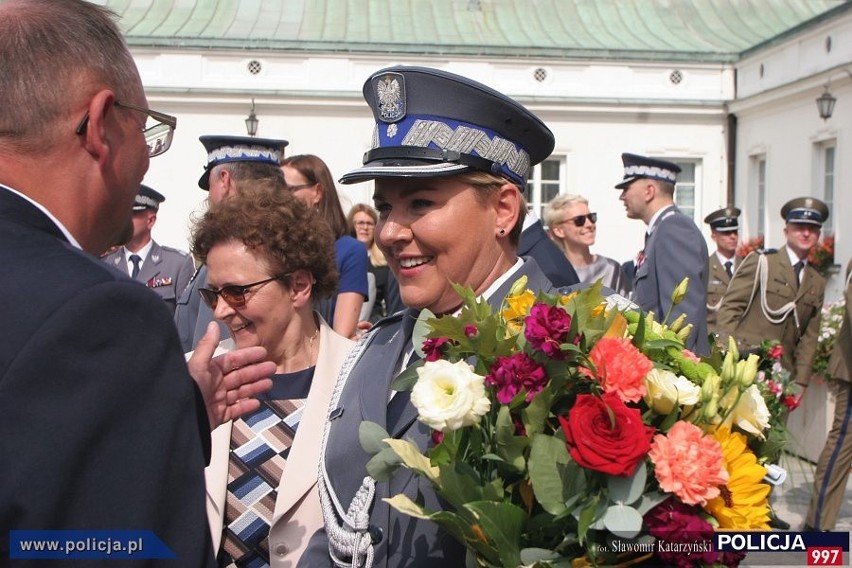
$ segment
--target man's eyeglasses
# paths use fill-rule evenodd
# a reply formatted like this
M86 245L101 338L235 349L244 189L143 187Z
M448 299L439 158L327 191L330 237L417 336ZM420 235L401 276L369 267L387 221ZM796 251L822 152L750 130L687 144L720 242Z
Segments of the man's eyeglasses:
M590 213L586 215L580 215L570 218L564 220L560 223L566 223L571 222L577 227L584 227L587 218L592 224L596 224L597 218L597 213Z
M371 221L358 221L354 223L355 226L362 227L374 227L375 223Z
M293 192L304 189L307 189L316 185L318 184L314 183L304 183L306 184L292 185L286 185L285 188L290 191Z
M206 288L200 288L198 291L204 301L210 308L215 310L220 295L232 308L241 308L245 306L246 302L246 294L250 289L267 283L275 280L279 280L285 277L285 276L275 276L256 282L244 285L230 285L218 290Z
M116 100L113 104L117 107L124 108L144 113L149 117L143 132L148 147L149 157L153 157L162 154L168 150L172 141L174 129L176 128L176 117ZM81 135L85 133L89 118L88 110L76 129L76 134Z

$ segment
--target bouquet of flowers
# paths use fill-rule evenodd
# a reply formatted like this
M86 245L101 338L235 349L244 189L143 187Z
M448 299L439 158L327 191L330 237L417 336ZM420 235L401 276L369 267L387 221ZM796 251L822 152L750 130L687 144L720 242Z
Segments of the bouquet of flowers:
M757 384L769 410L770 420L770 426L765 439L757 441L752 444L766 462L776 463L788 440L788 432L786 428L786 416L800 405L801 395L793 380L790 372L782 366L781 362L785 354L783 347L778 340L766 340L761 345L759 351L760 360L758 365Z
M813 374L816 378L825 379L829 378L826 373L831 355L834 349L835 344L845 313L845 301L842 296L837 302L824 304L821 310L820 325L816 354L813 366Z
M834 236L829 234L824 237L822 241L812 248L808 257L808 263L816 269L822 276L826 276L830 267L834 265Z
M759 235L751 239L742 242L738 247L736 251L736 257L743 258L752 252L758 250L763 249L765 243L763 235Z
M611 564L625 561L624 555L671 565L736 565L742 557L714 552L710 540L715 529L768 530L768 485L761 482L766 472L748 443L764 438L770 414L756 384L758 355L740 360L733 341L724 357L719 351L702 361L683 347L691 328L680 318L666 326L637 310L605 301L598 285L564 296L530 292L521 278L496 313L471 291L456 287L465 304L458 315L438 317L424 311L415 329L415 345L421 344L423 359L398 376L394 389L411 389L411 403L418 409L419 419L433 429L433 444L424 453L411 441L390 438L377 424L365 423L360 427L362 446L376 454L367 467L375 479L385 479L401 466L427 478L447 504L446 510L432 512L401 494L387 500L398 511L435 522L467 547L470 567L560 567ZM672 293L675 304L685 296L686 280Z

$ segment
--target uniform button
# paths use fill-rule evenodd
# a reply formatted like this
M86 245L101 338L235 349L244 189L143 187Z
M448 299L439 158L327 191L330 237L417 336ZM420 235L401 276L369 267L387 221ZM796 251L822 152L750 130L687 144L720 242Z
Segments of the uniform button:
M381 542L383 538L383 531L381 527L374 525L369 525L368 531L371 537L372 544L377 544Z
M280 556L284 556L288 551L288 549L286 545L282 543L279 543L275 545L274 551L276 555Z

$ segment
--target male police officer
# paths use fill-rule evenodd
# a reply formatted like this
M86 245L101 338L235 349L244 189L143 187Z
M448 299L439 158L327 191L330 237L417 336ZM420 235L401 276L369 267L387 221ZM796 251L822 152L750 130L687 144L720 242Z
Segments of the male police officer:
M209 205L213 206L239 193L239 182L249 180L268 180L271 186L284 189L286 185L280 166L280 160L289 141L237 136L214 135L199 137L207 152L207 165L197 185L209 193ZM178 300L175 319L182 347L187 352L192 350L204 334L207 326L214 319L212 310L200 300L198 289L207 286L207 269L202 264ZM227 329L221 324L222 337L227 337Z
M717 247L716 251L709 256L709 276L707 294L707 324L709 333L717 333L716 320L716 315L721 303L722 298L729 284L736 265L736 251L739 235L739 223L740 209L733 207L727 207L713 212L706 216L704 220L711 227L711 237Z
M165 199L164 195L145 185L141 185L132 209L133 235L125 245L101 258L106 263L128 273L134 279L144 283L158 294L166 303L170 310L174 314L177 298L187 285L194 271L194 265L191 257L188 253L169 247L160 245L151 238L152 228L156 222L159 206Z
M786 222L784 230L786 244L781 249L751 253L742 263L734 275L723 298L717 317L717 326L720 340L726 345L728 336L736 338L742 349L757 348L765 339L778 339L783 347L782 365L793 373L795 382L805 387L810 379L817 342L820 313L824 297L825 279L807 263L808 254L819 238L822 225L830 214L826 204L815 198L803 197L788 201L780 211Z
M622 191L620 198L624 203L627 215L630 219L641 219L647 226L645 247L636 263L632 299L646 311L653 311L656 320L661 322L668 316L669 323L684 313L693 329L687 342L687 348L700 355L710 355L706 326L706 301L708 274L707 264L702 260L708 256L706 242L694 222L680 211L674 203L676 176L681 170L675 163L626 153L622 156L624 171L623 180L614 187ZM675 288L685 277L689 277L687 294L678 306L672 306L671 295Z

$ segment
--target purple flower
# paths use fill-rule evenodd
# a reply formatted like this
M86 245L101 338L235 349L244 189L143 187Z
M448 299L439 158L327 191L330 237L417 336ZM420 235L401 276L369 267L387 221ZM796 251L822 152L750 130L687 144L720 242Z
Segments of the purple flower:
M526 328L525 333L526 338L534 348L542 351L550 357L556 359L562 359L566 357L559 347L566 340L571 324L571 316L561 308L540 303L533 306L529 315L525 319Z
M425 361L430 362L438 361L442 355L442 346L450 341L450 339L446 337L438 337L440 338L426 339L423 344L423 351L425 355Z
M543 389L547 381L545 370L528 355L524 353L517 353L508 357L498 357L493 364L490 373L484 378L487 385L496 387L498 401L502 404L508 404L523 389L527 394L526 399L528 403L538 392Z
M714 531L712 526L700 517L696 508L685 504L672 497L652 509L645 515L644 519L650 534L660 541L666 543L712 543L714 538ZM718 553L711 550L703 551L699 550L690 553L665 551L665 547L658 547L657 557L668 565L683 568L712 564L718 561Z

